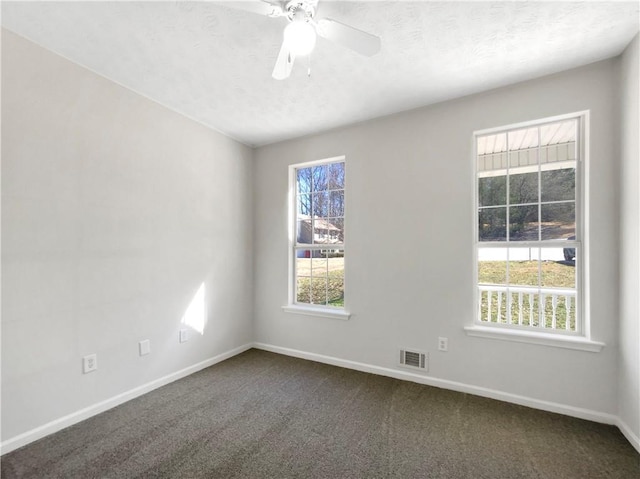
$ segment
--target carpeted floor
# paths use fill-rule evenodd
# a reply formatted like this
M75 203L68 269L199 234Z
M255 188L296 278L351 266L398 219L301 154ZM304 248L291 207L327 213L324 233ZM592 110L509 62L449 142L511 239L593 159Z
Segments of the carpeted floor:
M616 478L635 479L640 477L640 457L617 428L478 397L251 349L240 355L1 457L2 478L469 478L554 478Z

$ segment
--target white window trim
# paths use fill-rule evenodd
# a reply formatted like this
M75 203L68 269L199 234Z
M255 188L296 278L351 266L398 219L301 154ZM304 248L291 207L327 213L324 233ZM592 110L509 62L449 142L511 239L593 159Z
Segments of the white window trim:
M284 311L288 313L300 314L308 316L324 317L325 318L343 320L350 320L351 314L341 308L325 307L318 305L312 305L292 304L281 307Z
M578 112L477 131L473 135L472 175L474 200L473 217L473 235L474 287L473 304L478 305L478 249L480 245L477 235L478 208L477 175L477 138L481 136L506 132L539 125L572 119L578 119L579 155L580 166L579 187L579 199L576 203L576 214L581 228L580 243L581 241L580 257L576 259L581 266L578 272L576 290L580 299L579 319L580 323L579 332L568 334L562 331L536 330L521 328L514 328L507 325L480 323L474 308L473 325L463 327L466 334L470 336L536 344L578 350L600 352L606 343L595 341L591 338L589 294L589 262L583 259L589 257L589 239L587 233L589 229L589 162L590 112L587 110Z
M281 307L283 311L289 313L333 319L346 320L350 319L351 315L346 308L347 301L346 288L346 279L345 282L345 307L339 307L298 303L296 302L295 291L296 280L295 275L295 261L293 252L296 245L296 211L297 205L295 204L296 196L296 170L302 168L330 163L344 162L346 167L346 157L344 155L290 165L288 166L288 181L289 185L288 196L288 285L288 304ZM346 242L343 242L343 248L346 258ZM346 187L345 189L345 199L346 197Z
M542 345L561 348L594 352L599 352L604 348L605 343L590 340L583 336L572 335L572 336L526 330L515 329L498 326L479 325L464 327L465 332L468 336L525 343Z

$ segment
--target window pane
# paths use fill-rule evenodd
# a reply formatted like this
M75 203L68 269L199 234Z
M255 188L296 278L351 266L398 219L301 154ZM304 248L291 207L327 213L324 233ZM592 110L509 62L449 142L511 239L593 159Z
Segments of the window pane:
M538 203L538 171L519 174L513 174L509 176L509 196L511 205L534 203Z
M307 218L303 219L299 219L297 222L296 234L297 244L310 244L313 242L312 223L311 218Z
M509 249L509 265L508 278L509 284L518 286L527 287L537 290L539 284L540 250L536 247L513 247Z
M563 291L543 290L540 295L540 302L543 309L541 321L542 319L545 328L558 330L576 331L576 326L575 319L576 309L575 294Z
M311 250L296 250L296 276L311 276Z
M480 316L482 321L505 324L507 320L507 308L508 294L507 289L503 287L504 288L490 289L480 288Z
M561 260L552 260L542 261L541 266L541 286L547 288L563 288L576 289L576 270L574 262L568 262L563 259ZM562 248L557 248L559 251L552 253L557 257L562 257Z
M326 255L321 251L317 250L313 252L312 265L312 277L326 277L327 273L327 269L328 265Z
M297 170L297 193L311 193L311 176L312 172L311 168L302 168Z
M344 216L344 191L342 190L330 191L329 202L329 216L334 217L340 217Z
M312 216L317 217L325 217L329 215L329 196L328 192L321 192L319 193L314 193L312 196Z
M307 216L307 217L311 216L312 212L312 195L308 194L300 194L297 198L297 212L298 216L303 215Z
M326 305L327 303L327 279L326 275L322 277L311 277L311 303L315 304Z
M563 247L544 247L540 249L540 259L544 262L555 262L564 260L563 255Z
M533 289L528 290L519 288L515 291L510 289L511 311L511 324L515 324L523 326L537 326L539 316L538 301L539 295L537 291Z
M506 151L506 134L502 133L478 137L477 142L477 153L479 157L487 155L504 152ZM478 166L478 171L483 171L483 169L479 163Z
M507 285L507 248L478 248L478 281L480 284Z
M506 208L484 208L479 210L479 241L506 241Z
M344 250L335 250L334 252L329 254L328 265L328 283L327 287L328 291L328 304L332 306L343 307L344 305Z
M314 192L326 191L328 187L328 165L320 165L312 168L312 172L313 182L312 187Z
M296 283L296 302L300 303L311 304L311 295L310 297L311 289L311 278L307 277L298 277Z
M296 250L295 274L296 278L296 301L302 303L311 303L311 298L310 294L311 292L311 262L312 250Z
M538 142L538 127L531 128L513 131L508 133L509 161L509 165L510 169L517 168L530 167L533 165L537 166L538 162L537 150Z
M540 129L541 145L545 146L559 144L575 143L576 139L576 130L577 124L576 120L568 120L566 121L553 123L541 126Z
M314 244L330 244L332 241L332 238L339 234L339 228L332 224L328 219L324 218L314 218L313 221L313 233ZM334 243L338 241L333 241Z
M478 194L479 206L493 206L506 205L506 176L496 176L492 177L484 177L478 178Z
M575 200L575 168L564 168L541 172L541 201L546 202L552 201Z
M544 204L541 206L542 224L541 231L541 240L565 239L571 236L575 237L575 205L572 201L571 203L551 204Z
M344 218L328 218L329 228L329 233L328 244L344 243Z
M575 265L576 257L576 249L575 245L570 245L563 248L562 247L562 252L564 259L564 261L569 262L573 262ZM575 236L571 236L566 240L575 240Z
M509 219L510 227L509 232L511 241L537 241L539 236L538 233L538 205L530 205L528 206L515 206L509 208Z
M328 185L329 189L344 189L345 165L342 161L341 163L335 163L328 165L329 170L328 173L329 177L328 181Z

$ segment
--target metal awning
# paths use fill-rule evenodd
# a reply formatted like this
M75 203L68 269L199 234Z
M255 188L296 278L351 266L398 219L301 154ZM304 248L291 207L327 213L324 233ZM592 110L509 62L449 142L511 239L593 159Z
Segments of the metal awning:
M576 142L576 130L577 124L576 120L569 120L529 128L516 130L506 133L502 133L478 137L477 152L478 156L504 152L507 152L507 138L510 151L526 150L540 146L546 146L571 143Z

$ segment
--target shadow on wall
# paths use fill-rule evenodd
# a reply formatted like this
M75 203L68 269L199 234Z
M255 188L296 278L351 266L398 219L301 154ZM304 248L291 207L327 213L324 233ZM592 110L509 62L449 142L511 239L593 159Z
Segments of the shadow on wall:
M207 321L205 298L205 285L203 281L193 297L180 322L202 335L204 335L204 331L206 327Z

